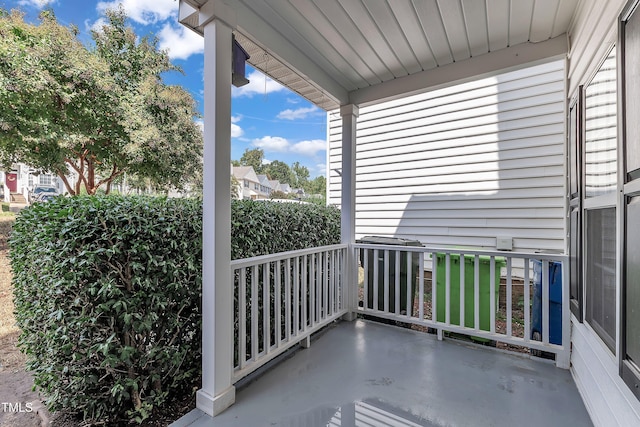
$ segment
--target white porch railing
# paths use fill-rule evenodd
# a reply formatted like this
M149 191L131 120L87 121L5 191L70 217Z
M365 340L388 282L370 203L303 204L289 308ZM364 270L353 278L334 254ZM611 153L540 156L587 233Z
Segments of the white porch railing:
M231 265L235 292L234 313L234 363L233 382L236 382L296 344L309 345L309 338L311 334L349 311L345 303L345 289L347 245L333 245L232 261Z
M557 367L569 368L570 327L568 285L568 257L564 255L486 251L428 247L388 246L365 244L354 244L360 267L360 282L357 291L358 313L434 329L441 340L444 331L470 336L479 341L491 340L555 354ZM521 292L523 302L513 305L513 293L517 286ZM424 264L431 264L430 285L425 278ZM499 304L499 287L504 286L504 304Z
M308 347L310 335L334 320L350 312L376 317L436 330L440 340L446 332L468 335L477 341L489 340L555 354L558 367L569 368L569 332L568 257L564 255L364 244L345 245L341 244L232 261L231 268L235 283L234 361L233 384L298 343ZM353 251L360 277L354 284L355 271L347 271L348 250ZM515 289L522 298L514 303ZM501 285L503 289L503 303L499 298ZM555 278L560 280L550 280L550 270Z

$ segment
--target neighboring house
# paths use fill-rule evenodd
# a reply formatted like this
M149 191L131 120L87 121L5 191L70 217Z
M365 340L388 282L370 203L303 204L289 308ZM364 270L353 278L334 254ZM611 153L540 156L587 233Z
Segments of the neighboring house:
M0 172L0 183L3 183L5 201L11 201L11 194L23 196L25 201L29 199L29 195L35 188L40 186L47 187L54 187L60 195L67 192L63 182L56 174L42 174L35 171L27 165L19 163L13 165L10 171Z
M640 426L640 207L640 129L637 118L640 114L640 9L638 0L565 0L494 2L423 1L405 2L314 2L315 7L291 8L290 4L219 0L179 0L182 23L205 36L205 88L216 94L205 109L205 126L211 126L205 145L226 155L229 146L231 35L249 52L251 65L306 97L318 107L335 112L329 115L328 202L341 205L342 242L347 252L357 246L355 237L368 234L415 238L435 248L472 247L480 254L509 239L515 250L532 256L560 256L564 267L563 349L565 360L595 426ZM236 370L229 347L233 345L233 302L228 241L228 211L210 211L203 220L211 224L203 240L217 243L204 256L216 254L203 272L203 328L210 328L204 339L202 388L198 393L198 407L212 415L226 409L235 399L233 375L247 372L246 365ZM215 183L207 195L221 201L228 193L227 183ZM353 286L354 268L340 276L345 286ZM345 308L350 319L360 308L353 304ZM225 160L212 156L218 167L226 167ZM438 329L447 320L432 323ZM386 319L401 319L385 312Z
M235 166L233 169L233 175L238 181L242 187L240 199L255 199L259 198L260 181L252 166Z
M260 187L259 188L259 197L257 198L264 199L269 198L270 195L272 191L273 191L268 178L266 175L257 175L257 176L259 180Z
M269 184L272 190L272 192L275 191L282 191L281 182L280 184L279 180L269 180Z
M286 194L290 194L292 193L292 189L290 185L286 183L280 183L280 191L281 191Z

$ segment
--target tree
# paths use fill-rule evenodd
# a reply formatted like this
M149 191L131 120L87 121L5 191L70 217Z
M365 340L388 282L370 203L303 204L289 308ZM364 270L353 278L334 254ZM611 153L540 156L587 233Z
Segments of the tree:
M275 160L267 165L266 164L263 172L268 176L270 180L277 180L283 183L287 183L291 185L295 180L294 174L292 172L289 166L285 163L279 160Z
M126 16L121 8L107 13L107 24L92 33L96 48L90 49L79 42L77 29L60 25L51 11L41 14L39 26L26 23L20 13L0 10L0 147L0 162L6 167L15 162L22 162L37 170L54 172L63 180L70 194L78 194L84 188L88 194L95 194L101 186L108 193L114 180L125 173L142 181L149 180L155 188L182 187L201 168L202 134L194 120L198 115L192 97L183 88L163 84L161 73L180 70L171 64L165 51L158 51L156 39L138 38L130 27L126 27Z
M240 199L239 188L241 192L242 191L242 187L240 187L240 183L237 178L233 175L231 175L230 178L231 181L230 186L230 190L231 198L234 199Z
M240 164L244 166L252 166L254 170L257 174L261 174L264 168L263 164L264 158L264 152L261 148L256 148L250 150L246 148L240 160Z
M307 194L313 194L326 195L326 178L323 176L319 176L308 182L304 189Z
M292 172L295 177L295 182L290 183L297 188L305 188L309 178L310 173L307 167L302 165L298 162L294 162L291 167Z

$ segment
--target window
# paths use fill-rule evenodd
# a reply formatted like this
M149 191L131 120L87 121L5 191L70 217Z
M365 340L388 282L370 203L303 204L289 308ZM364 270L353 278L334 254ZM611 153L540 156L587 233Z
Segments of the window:
M244 186L245 188L249 188L249 182L248 180L244 180Z
M582 272L582 217L581 158L583 136L582 131L582 110L584 105L583 90L582 86L578 90L578 95L572 102L569 109L568 128L569 134L568 165L569 169L568 178L570 216L569 223L570 289L570 299L571 311L580 323L583 319Z
M615 191L617 184L617 153L616 74L616 56L613 48L585 91L585 197L594 197Z
M615 353L616 325L616 211L615 207L600 209L593 209L586 211L586 277L588 281L588 289L586 297L586 320L611 350Z
M617 262L616 255L617 245L616 190L618 186L617 159L617 84L616 49L613 48L600 66L590 83L584 89L584 155L581 163L584 180L582 202L583 238L581 242L584 259L583 271L585 320L593 329L612 352L616 353L616 324L617 320L616 297L617 286L616 275ZM582 225L579 216L571 226L577 229Z
M52 176L48 174L41 174L39 177L39 184L43 186L49 186L53 185L52 182Z

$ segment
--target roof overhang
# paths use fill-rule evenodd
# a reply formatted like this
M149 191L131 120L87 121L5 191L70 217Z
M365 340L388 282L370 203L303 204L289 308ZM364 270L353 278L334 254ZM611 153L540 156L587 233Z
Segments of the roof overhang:
M323 109L330 110L346 104L366 105L438 88L561 57L569 51L566 33L579 0L548 0L546 6L550 12L545 12L532 6L523 12L516 9L529 2L510 0L487 4L483 12L474 17L460 3L440 0L426 0L419 2L374 2L367 0L296 0L291 2L234 0L180 0L179 22L200 34L214 15L232 16L228 20L237 40L250 56L249 64ZM486 35L486 40L478 42L470 37L474 34ZM398 33L405 25L421 31ZM386 15L397 17L396 21L386 25ZM353 14L361 9L367 13L365 19ZM456 22L464 26L462 31L453 26ZM505 29L506 35L499 34L495 28ZM338 26L347 21L352 27ZM441 26L440 33L431 28Z

